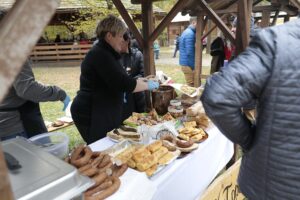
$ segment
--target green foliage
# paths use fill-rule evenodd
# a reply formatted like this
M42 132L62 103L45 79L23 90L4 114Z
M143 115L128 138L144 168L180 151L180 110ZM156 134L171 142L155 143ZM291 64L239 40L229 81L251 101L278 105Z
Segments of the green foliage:
M154 2L154 5L158 7L167 12L171 10L171 9L175 4L178 0L163 0L165 1Z

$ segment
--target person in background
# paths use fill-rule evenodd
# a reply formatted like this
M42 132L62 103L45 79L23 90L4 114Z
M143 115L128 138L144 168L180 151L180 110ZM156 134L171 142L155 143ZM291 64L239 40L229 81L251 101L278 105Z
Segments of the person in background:
M181 35L180 39L179 52L180 52L179 59L179 64L182 66L182 70L184 74L186 82L189 86L194 86L194 76L195 56L195 48L196 38L195 36L196 32L197 18L195 17L191 17L190 20L190 24Z
M299 157L300 137L300 81L300 18L285 24L262 29L253 36L248 48L235 59L229 63L228 67L215 74L208 79L201 99L203 103L206 113L223 134L233 142L241 146L244 153L242 159L238 180L241 192L249 199L271 200L276 199L299 199L300 193L298 187L300 183L300 161ZM257 101L257 111L256 124L252 124L240 109L253 100Z
M119 62L120 54L124 40L123 36L127 29L125 23L120 19L112 15L109 15L97 24L96 33L99 42L93 46L84 59L81 65L80 88L72 104L71 109L72 117L77 128L84 140L89 144L105 137L108 132L120 126L122 122L122 117L124 98L126 93L139 92L146 90L153 90L159 88L159 83L152 81L146 81L139 79L135 79L129 76Z
M180 41L180 37L179 34L176 34L175 44L175 48L173 58L176 58L177 51L179 50Z
M60 35L58 34L57 34L55 39L54 42L56 43L60 43L61 41Z
M27 61L24 65L21 71L15 80L13 84L5 98L0 104L0 139L3 140L9 139L18 136L22 136L27 138L39 134L48 132L43 119L42 115L40 111L39 102L58 101L63 102L63 111L65 110L70 101L70 97L66 93L65 91L60 88L56 86L47 86L40 83L36 81L29 61Z
M157 41L154 41L154 43L153 47L154 51L155 59L159 59L160 47L160 46Z
M234 45L230 42L230 40L224 37L223 33L219 33L221 34L212 42L210 50L210 55L212 56L211 65L211 69L210 74L212 74L219 71L224 65L224 61L228 61L227 62L233 59L233 56L235 49ZM227 24L227 27L232 30L232 26L231 24Z
M126 71L129 76L135 79L141 78L144 77L144 70L143 55L137 48L131 47L130 46L130 42L131 40L129 32L128 32L124 34L124 41L122 46L120 63ZM122 121L123 121L133 114L131 113L133 112L141 113L145 112L146 105L145 100L145 96L144 92L138 92L134 93L126 93L123 109L123 114Z

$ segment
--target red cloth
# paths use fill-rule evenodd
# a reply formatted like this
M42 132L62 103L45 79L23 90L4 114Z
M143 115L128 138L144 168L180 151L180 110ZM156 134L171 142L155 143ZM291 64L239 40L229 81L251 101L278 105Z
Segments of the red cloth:
M234 51L235 51L235 47L233 46L229 47L225 45L224 50L225 56L225 60L230 60L230 58L231 58Z

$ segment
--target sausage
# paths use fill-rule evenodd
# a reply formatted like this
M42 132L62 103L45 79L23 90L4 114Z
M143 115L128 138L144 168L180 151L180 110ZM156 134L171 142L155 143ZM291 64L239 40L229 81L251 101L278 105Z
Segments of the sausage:
M108 179L106 180L102 183L96 187L92 188L85 192L86 197L87 196L91 196L97 193L102 191L102 190L106 189L111 186L112 186L112 181Z
M84 145L80 145L76 147L73 151L71 155L71 162L72 164L75 160L79 159L81 153L84 148Z
M177 148L176 148L174 144L169 142L169 141L164 140L162 141L164 148L165 146L168 150L169 151L176 151Z
M87 164L83 166L78 169L79 172L81 173L86 170L92 167L92 165L91 164Z
M98 173L98 169L93 167L91 167L81 172L82 175L86 176L91 177Z
M193 140L186 141L178 140L177 139L176 143L178 147L182 148L186 148L190 147L194 144Z
M85 146L81 152L83 152L83 156L79 158L77 157L77 159L75 159L73 157L73 162L72 160L72 156L71 159L71 163L77 167L80 167L86 165L89 161L93 153L90 148L91 147L86 146L86 148ZM75 156L74 156L75 158L76 158Z
M102 161L105 155L106 154L99 154L99 156L95 158L95 159L91 161L91 165L94 167L97 167Z
M166 140L170 142L171 143L175 144L176 142L176 141L175 137L174 137L170 135L164 135L159 139L164 140Z
M125 162L125 164L123 164L120 166L114 166L112 176L120 177L121 176L125 173L128 168L128 166Z
M112 184L111 186L105 189L98 194L96 194L92 196L85 195L85 199L88 200L102 200L110 196L116 192L119 188L121 184L120 179L116 177L113 176L109 178L111 180ZM99 188L101 186L100 184Z
M113 166L113 163L110 161L107 163L108 164L103 167L99 169L99 173L102 172L107 172L105 171Z
M102 183L103 181L104 183L104 180L109 176L104 172L100 172L102 173L99 173L91 178L95 181L95 185L93 186L96 186Z
M89 162L90 163L95 159L99 157L102 153L103 152L97 152L99 151L95 152L92 152L92 155Z
M110 156L107 154L105 154L103 159L99 165L97 166L100 168L102 168L108 164L111 160Z
M107 178L108 176L107 177L106 173L100 173L95 176L91 178L95 181L95 182L94 186L85 192L86 193L84 194L89 196L97 192L97 191L101 191L100 190L99 186L103 184Z

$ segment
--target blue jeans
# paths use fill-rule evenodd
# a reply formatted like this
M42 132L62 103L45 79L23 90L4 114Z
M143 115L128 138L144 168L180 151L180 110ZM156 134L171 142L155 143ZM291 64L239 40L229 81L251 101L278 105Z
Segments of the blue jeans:
M27 136L26 132L20 132L22 133L17 133L12 135L0 137L1 142L2 141L10 139L15 138L18 136L19 136L23 137L28 138L28 134Z
M155 58L155 59L159 59L159 50L154 50Z

